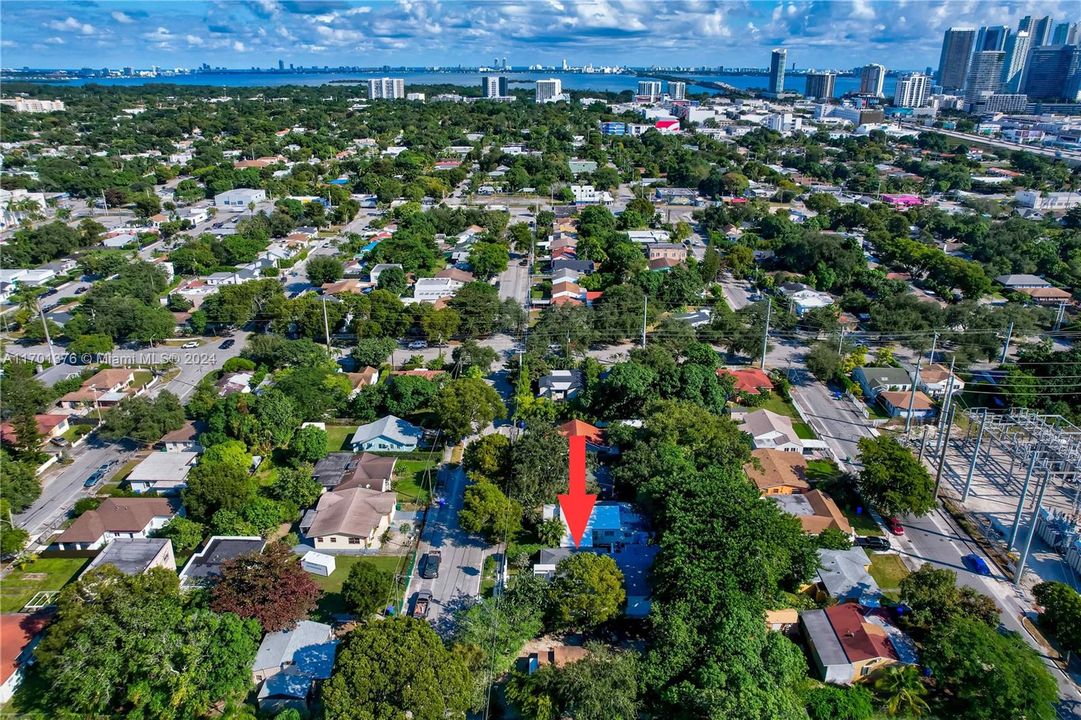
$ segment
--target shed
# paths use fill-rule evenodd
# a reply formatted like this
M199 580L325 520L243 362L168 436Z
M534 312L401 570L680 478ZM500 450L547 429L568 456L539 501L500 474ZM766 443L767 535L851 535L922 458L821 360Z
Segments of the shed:
M307 572L322 576L329 576L336 570L336 565L334 556L314 551L309 551L301 558L301 567Z

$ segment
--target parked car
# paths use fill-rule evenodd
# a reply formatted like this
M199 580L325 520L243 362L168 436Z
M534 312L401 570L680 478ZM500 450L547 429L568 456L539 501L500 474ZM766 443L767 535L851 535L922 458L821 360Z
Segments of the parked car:
M218 345L220 349L227 349L232 347L235 343L235 339L231 338L228 338Z
M975 553L962 556L962 562L967 569L974 573L985 576L990 576L992 573L988 565L984 559Z
M892 547L887 537L877 536L867 536L865 537L857 537L855 540L855 545L864 548L874 550L888 550Z
M406 348L414 350L419 349L424 349L428 348L428 342L421 340L416 340L409 343Z
M417 593L414 603L412 614L414 618L422 619L427 617L429 613L432 597L432 593L426 590L422 590Z
M88 286L81 286L76 288L74 292L75 295L79 295L83 294L91 288Z
M434 550L427 553L424 557L423 567L421 569L421 577L425 579L431 579L438 578L439 574L439 568L441 560L441 554L439 550Z
M104 477L110 466L109 464L100 466L91 476L90 475L84 483L84 487L89 488L96 486Z
M62 448L69 447L71 444L65 437L57 437L51 438L49 442L53 445Z
M899 520L895 517L890 517L885 519L888 528L891 533L898 536L904 536L905 531Z
M181 345L182 349L193 349L199 347L199 343L196 341L190 341Z

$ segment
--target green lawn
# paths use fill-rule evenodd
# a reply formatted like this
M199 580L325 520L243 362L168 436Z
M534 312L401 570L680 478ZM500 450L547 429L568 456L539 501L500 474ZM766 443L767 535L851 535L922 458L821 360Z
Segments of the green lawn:
M40 558L20 570L14 570L0 584L0 612L18 612L37 592L58 590L68 583L88 562L88 558ZM36 578L41 573L44 577Z
M877 553L868 553L871 560L870 573L877 583L884 594L896 598L899 591L900 582L910 573L899 556L895 554Z
M797 436L801 439L817 439L817 435L809 425L801 421L795 421L793 424L793 428Z
M778 414L792 418L798 421L800 419L798 413L793 405L776 393L770 393L768 399L756 405L755 408L762 409L767 409Z
M866 508L857 515L856 508L863 505L855 491L845 480L841 471L832 460L824 459L808 460L808 479L816 486L831 496L845 515L856 534L882 536L883 531L870 515Z
M326 425L328 445L329 452L336 452L344 450L349 450L352 448L347 446L347 442L355 432L358 426L354 425L349 426L331 425Z
M410 568L410 556L353 556L337 555L335 558L336 570L328 577L312 575L313 580L323 589L324 594L318 602L317 613L321 618L330 619L333 615L347 612L340 593L342 586L352 566L362 560L371 562L379 568L395 575L405 576ZM400 590L404 591L404 580L399 582ZM393 599L396 605L400 595Z
M93 428L93 426L88 424L84 424L80 425L71 425L68 430L63 433L62 437L72 443L89 433Z
M137 369L133 371L134 379L131 387L140 388L145 387L153 378L153 373L151 370L143 369Z
M436 458L423 460L413 459L399 459L395 467L395 477L393 486L400 500L425 505L429 502L430 497L429 488L435 486ZM430 477L426 476L430 471Z

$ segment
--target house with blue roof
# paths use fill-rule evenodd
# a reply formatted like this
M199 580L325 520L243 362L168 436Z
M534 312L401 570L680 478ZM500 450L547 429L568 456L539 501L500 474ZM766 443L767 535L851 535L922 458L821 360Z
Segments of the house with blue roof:
M425 433L423 429L407 421L392 415L388 415L374 422L358 427L351 440L353 452L411 452L416 450L423 440Z
M301 621L292 629L269 633L263 638L253 663L253 681L261 684L257 697L260 711L275 715L288 708L293 708L303 713L307 711L309 699L315 682L330 678L333 667L338 640L333 637L331 626L310 621Z

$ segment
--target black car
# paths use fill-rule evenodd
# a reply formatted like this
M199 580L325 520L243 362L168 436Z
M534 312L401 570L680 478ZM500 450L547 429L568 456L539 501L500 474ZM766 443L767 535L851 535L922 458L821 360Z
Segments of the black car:
M441 553L438 551L431 551L424 556L420 574L423 579L431 579L438 578L439 574L439 568L441 560Z
M222 349L227 349L231 347L235 344L235 339L229 338L220 343L219 348Z
M875 550L889 550L891 546L889 539L882 536L868 536L864 537L857 537L855 541L855 545L868 549Z

